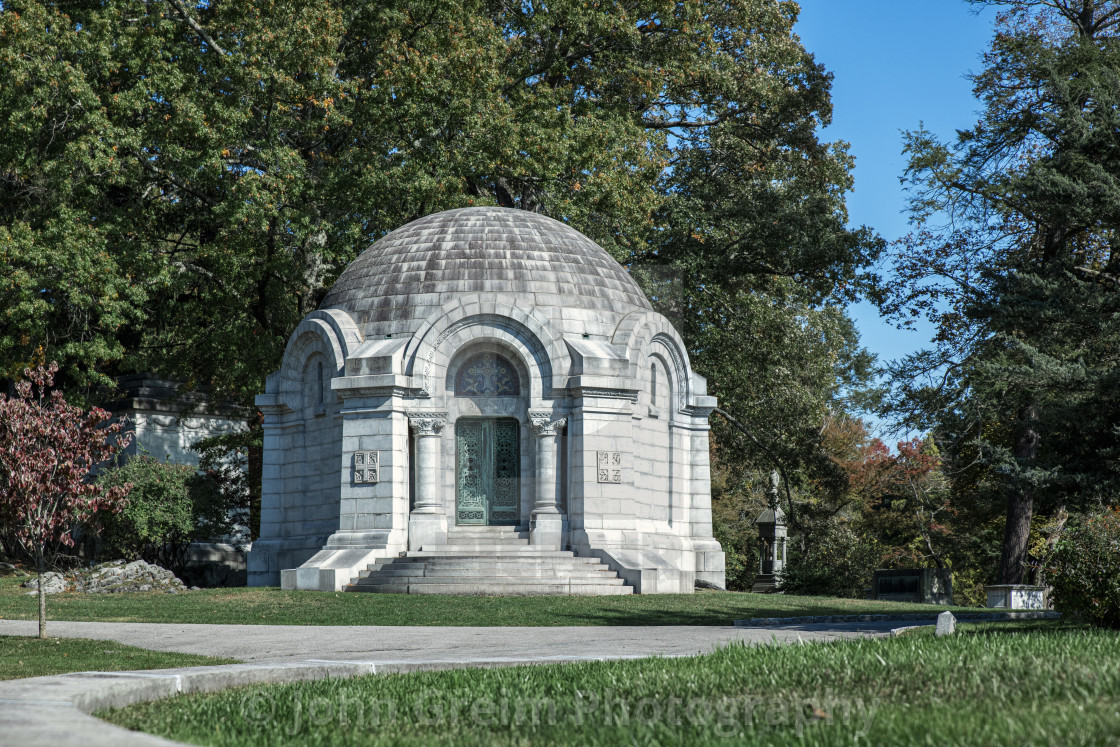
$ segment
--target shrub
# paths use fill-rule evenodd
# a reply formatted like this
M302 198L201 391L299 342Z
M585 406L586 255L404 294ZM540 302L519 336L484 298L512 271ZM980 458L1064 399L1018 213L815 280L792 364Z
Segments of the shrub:
M790 539L788 561L781 577L780 590L787 593L863 598L881 558L880 548L875 541L858 535L845 524L833 524L823 533L817 535L813 544L804 552L796 549L796 542Z
M107 470L97 479L100 484L107 486L131 483L133 487L128 504L122 511L101 521L102 554L111 558L140 559L168 568L185 563L186 545L190 542L194 528L194 515L190 484L197 471L189 465L162 462L145 455L128 460L124 465Z
M757 562L754 557L746 554L742 550L742 542L738 541L721 524L716 524L713 528L714 537L720 544L725 554L725 573L726 589L734 591L741 591L750 589L754 581L757 568Z
M1109 509L1090 514L1071 524L1058 542L1048 564L1048 578L1052 586L1055 609L1078 615L1097 627L1120 629L1120 506Z
M109 486L129 483L133 486L126 509L101 521L102 555L112 558L142 559L181 574L188 559L188 547L191 542L218 540L241 541L237 525L245 519L241 504L244 497L241 492L230 488L228 477L219 469L211 469L200 474L194 466L164 462L145 455L128 460L123 466L107 470L99 477L99 483Z

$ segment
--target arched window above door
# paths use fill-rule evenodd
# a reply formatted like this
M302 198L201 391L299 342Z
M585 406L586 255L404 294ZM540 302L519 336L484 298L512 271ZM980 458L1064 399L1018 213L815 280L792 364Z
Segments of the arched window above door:
M490 352L483 352L470 357L459 369L455 383L455 396L486 397L518 396L520 392L519 378L512 364L500 355Z

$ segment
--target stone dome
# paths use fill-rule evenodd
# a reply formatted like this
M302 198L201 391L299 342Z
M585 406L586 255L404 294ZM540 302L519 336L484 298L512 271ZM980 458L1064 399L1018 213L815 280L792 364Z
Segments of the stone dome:
M481 293L510 294L540 309L553 309L557 318L565 317L559 309L590 311L594 314L569 314L569 319L597 320L595 333L607 333L620 318L633 311L652 308L642 291L622 266L588 237L557 220L518 209L480 207L450 210L425 216L389 233L371 245L345 269L319 308L347 311L367 336L413 332L423 320L449 301Z

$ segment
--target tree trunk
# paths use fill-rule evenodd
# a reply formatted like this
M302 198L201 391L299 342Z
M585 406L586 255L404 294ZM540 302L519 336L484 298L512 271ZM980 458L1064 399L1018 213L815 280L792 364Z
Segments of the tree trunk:
M38 575L39 629L39 639L47 639L46 628L46 597L43 576L45 569L45 560L43 552L41 551L36 554L36 562Z
M260 535L262 489L263 483L263 446L251 442L247 449L248 483L250 493L249 502L249 517L250 541L255 541ZM252 430L263 429L259 416L255 419L250 421L249 426Z
M1000 584L1021 584L1023 580L1029 542L1029 535L1033 511L1034 489L1026 485L1008 498L1007 516L1001 557ZM1015 455L1022 471L1036 458L1038 451L1039 435L1033 426L1035 419L1035 410L1032 406L1025 409L1022 427L1015 446Z

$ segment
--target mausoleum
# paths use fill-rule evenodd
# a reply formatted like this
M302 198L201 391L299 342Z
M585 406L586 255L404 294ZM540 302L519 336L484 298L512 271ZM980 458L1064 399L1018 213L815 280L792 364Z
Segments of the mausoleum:
M656 311L624 268L593 241L560 221L524 211L485 207L445 211L413 221L378 240L348 266L323 301L291 334L280 369L270 375L257 403L265 416L261 531L249 554L249 583L290 589L449 593L566 594L691 592L697 584L724 586L724 556L711 527L708 417L715 406L672 324Z

